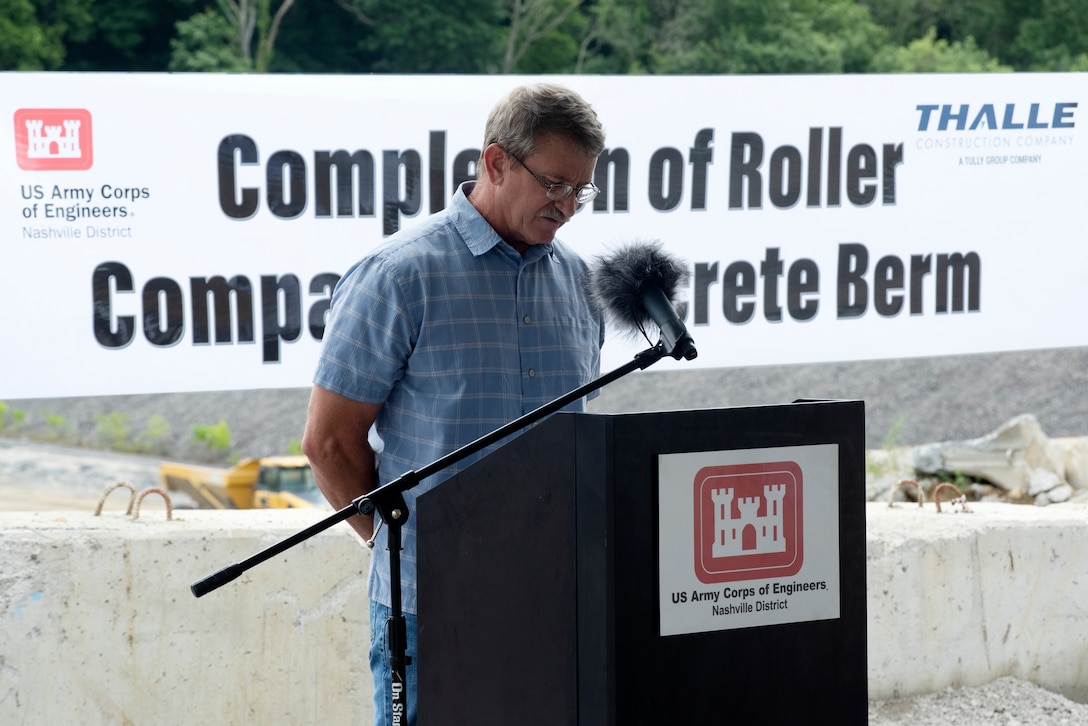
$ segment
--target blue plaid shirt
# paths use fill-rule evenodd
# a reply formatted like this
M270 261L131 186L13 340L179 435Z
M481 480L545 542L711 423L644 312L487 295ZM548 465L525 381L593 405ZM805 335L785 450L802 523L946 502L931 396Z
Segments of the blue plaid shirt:
M457 190L449 207L417 227L399 232L349 270L336 287L314 384L359 402L384 404L375 425L383 444L379 457L379 482L384 485L410 470L417 470L597 377L604 331L600 317L586 298L584 261L559 242L532 246L523 256L506 244L468 201L471 181ZM402 530L402 605L405 612L416 613L416 497L497 447L501 441L431 477L403 493L411 515ZM372 552L369 588L371 598L390 606L389 564L383 527ZM584 401L576 401L567 410L582 410Z

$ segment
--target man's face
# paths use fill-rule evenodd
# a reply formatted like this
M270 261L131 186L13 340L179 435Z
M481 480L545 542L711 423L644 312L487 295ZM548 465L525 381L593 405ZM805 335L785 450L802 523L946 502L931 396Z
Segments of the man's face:
M565 199L554 201L548 198L548 191L534 175L549 184L561 183L579 187L592 181L596 158L584 154L579 148L560 137L548 135L538 139L537 150L519 161L509 153L504 154L505 171L499 193L502 208L503 228L497 230L510 245L522 252L532 245L551 243L560 227L572 217L577 209L576 194L572 194Z

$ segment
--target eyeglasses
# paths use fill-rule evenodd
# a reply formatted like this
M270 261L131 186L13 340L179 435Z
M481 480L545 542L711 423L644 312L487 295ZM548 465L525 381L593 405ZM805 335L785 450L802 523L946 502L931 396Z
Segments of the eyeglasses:
M535 173L517 156L511 153L509 154L516 161L537 181L545 188L547 198L553 201L561 201L566 199L573 193L578 204L585 204L593 200L600 193L600 189L591 183L577 187L568 184L547 182Z

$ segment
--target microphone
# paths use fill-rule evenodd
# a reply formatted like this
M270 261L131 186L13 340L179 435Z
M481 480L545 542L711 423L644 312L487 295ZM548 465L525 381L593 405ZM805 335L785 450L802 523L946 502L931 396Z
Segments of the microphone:
M660 343L664 348L666 354L678 360L682 359L691 360L697 357L695 345L684 324L675 310L671 301L679 285L688 281L690 272L684 263L664 251L660 241L630 243L596 258L594 265L590 267L588 282L591 296L603 312L621 328L647 337L646 326L652 322L660 332Z

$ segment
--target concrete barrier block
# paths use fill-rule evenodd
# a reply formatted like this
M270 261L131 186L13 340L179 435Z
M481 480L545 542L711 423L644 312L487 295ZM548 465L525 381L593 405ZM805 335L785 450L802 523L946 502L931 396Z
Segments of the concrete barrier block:
M936 692L951 687L980 685L1011 674L1081 702L1088 702L1088 507L1080 503L1042 507L993 503L970 503L971 513L936 512L932 505L898 504L893 508L874 503L867 505L868 652L871 699L882 699Z
M0 513L0 724L187 724L371 723L372 683L368 665L369 625L366 585L369 552L343 523L253 568L238 579L198 599L188 590L191 584L319 521L323 514L300 510L228 512L184 509L168 522L161 511L144 511L136 521L122 513ZM1088 698L1088 504L1033 506L971 502L971 513L937 512L933 506L867 504L867 577L869 698L890 699L988 683L1003 676L1016 676L1084 703Z
M370 723L372 685L367 658L369 632L366 581L369 553L343 523L248 571L236 580L197 600L188 588L194 582L318 521L324 513L296 510L231 512L186 510L167 523L164 512L144 511L137 521L120 513L0 513L0 723L167 724Z

